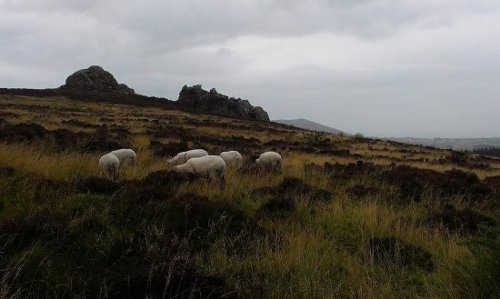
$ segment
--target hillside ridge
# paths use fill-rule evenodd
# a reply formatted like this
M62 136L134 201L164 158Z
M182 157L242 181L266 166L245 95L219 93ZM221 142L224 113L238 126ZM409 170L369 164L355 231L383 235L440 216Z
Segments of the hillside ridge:
M283 119L273 120L273 122L289 125L300 128L310 130L323 132L337 134L344 133L344 132L335 128L328 126L309 120L301 118L297 119Z

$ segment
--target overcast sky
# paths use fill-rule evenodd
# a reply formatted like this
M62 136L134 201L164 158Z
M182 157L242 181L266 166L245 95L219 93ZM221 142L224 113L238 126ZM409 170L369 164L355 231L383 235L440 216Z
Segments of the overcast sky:
M329 0L213 0L143 1L115 0L109 1L87 0L0 0L0 87L47 88L61 86L68 75L79 69L98 64L111 72L119 82L127 84L139 93L176 99L183 85L202 84L205 89L215 88L221 93L250 100L252 104L262 106L273 119L307 118L352 133L360 132L368 136L399 137L500 137L500 1L424 0L399 1Z

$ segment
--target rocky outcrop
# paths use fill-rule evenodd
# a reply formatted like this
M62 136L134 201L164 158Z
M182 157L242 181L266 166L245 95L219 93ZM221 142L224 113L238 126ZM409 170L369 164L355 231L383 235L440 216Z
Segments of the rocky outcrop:
M66 79L66 83L58 88L40 89L20 89L0 88L0 94L19 95L42 97L54 97L59 96L66 97L77 100L90 101L101 101L145 107L151 106L156 107L162 107L170 109L179 109L191 112L219 115L238 119L249 120L270 121L267 112L259 106L255 107L250 104L249 101L231 97L218 93L214 88L209 91L203 90L201 85L195 85L191 87L184 86L180 92L178 101L171 101L165 98L152 97L136 94L135 91L124 84L119 84L112 74L105 70L99 66L95 65L88 68L77 71L71 75Z
M249 101L238 98L229 97L219 93L213 88L209 91L203 90L201 85L195 85L191 87L184 86L179 94L179 98L176 104L184 108L195 112L213 114L239 119L252 120L269 121L269 117L266 111L259 106L255 107L250 104Z
M134 90L123 84L119 84L113 76L113 75L99 66L95 65L85 69L80 70L70 75L66 80L66 84L60 87L62 90L81 91L112 92L122 94L134 94Z

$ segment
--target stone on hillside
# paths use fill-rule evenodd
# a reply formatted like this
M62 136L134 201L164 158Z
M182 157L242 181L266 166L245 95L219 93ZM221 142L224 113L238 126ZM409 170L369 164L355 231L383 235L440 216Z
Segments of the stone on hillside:
M177 104L180 106L199 113L206 113L213 114L235 118L249 120L254 120L269 121L269 115L260 107L255 107L251 105L249 101L220 94L213 88L209 91L203 90L201 85L195 85L191 87L185 86L181 90Z
M77 71L68 77L65 85L61 86L61 89L75 91L86 91L109 92L116 92L126 94L134 94L134 90L128 87L127 85L118 83L111 73L108 72L99 66L95 65L88 68Z

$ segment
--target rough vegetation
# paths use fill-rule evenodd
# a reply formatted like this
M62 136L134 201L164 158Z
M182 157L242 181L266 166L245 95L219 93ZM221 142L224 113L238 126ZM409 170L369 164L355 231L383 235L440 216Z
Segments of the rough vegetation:
M66 99L59 94L55 97L0 96L0 298L409 298L497 298L499 294L499 253L500 163L497 159L371 139L316 133L273 123L238 120L215 116L191 114L159 105L140 108L126 103L133 95L123 95L124 104ZM165 168L165 162L177 152L201 147L214 154L228 150L240 150L245 160L241 170L228 172L223 188L216 188L207 181L173 173ZM123 168L115 181L100 176L97 165L100 155L119 147L131 147L138 153L138 165ZM251 166L262 151L277 150L284 158L281 172L268 173Z

